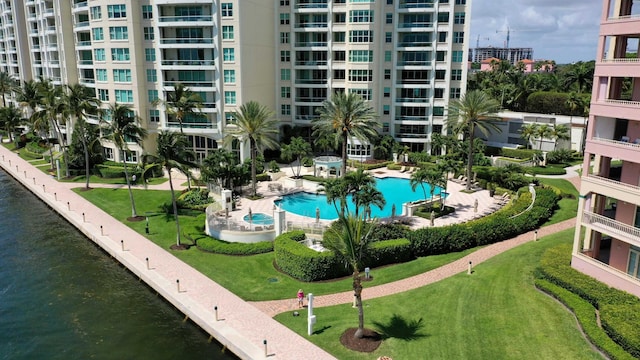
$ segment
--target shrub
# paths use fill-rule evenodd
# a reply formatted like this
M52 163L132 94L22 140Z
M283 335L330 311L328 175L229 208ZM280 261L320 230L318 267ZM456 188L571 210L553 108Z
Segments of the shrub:
M182 193L177 199L177 204L179 208L184 208L204 211L208 205L212 203L213 199L209 197L209 191L205 189L195 189Z
M26 150L35 155L39 155L39 157L43 157L42 156L47 150L48 152L48 146L43 142L32 141L27 143L26 144Z
M283 272L301 281L307 281L325 280L347 275L348 272L344 264L340 263L337 258L333 253L328 251L322 252L318 252L299 242L305 239L305 234L301 231L293 231L278 236L274 241L274 251L276 264Z
M273 243L270 241L266 241L255 243L238 243L228 242L208 237L197 240L197 247L201 250L218 254L233 255L252 255L266 253L273 251Z
M562 149L553 151L547 153L547 163L554 164L564 164L572 162L574 154L571 150L567 149Z
M391 163L387 165L387 168L390 170L400 170L402 166L398 164L392 163Z
M371 234L371 241L376 242L374 241L397 239L404 238L410 230L407 226L398 224L389 224L377 223L375 230Z
M353 167L360 168L364 170L371 170L385 167L386 166L391 163L393 162L391 161L378 161L378 160L371 162L362 162L351 160L349 160L349 165Z
M304 157L302 160L302 164L304 167L308 167L313 166L313 158L309 157Z
M124 169L121 167L115 167L103 165L98 165L97 168L99 172L101 177L106 178L119 178L124 177Z
M415 259L412 253L412 249L411 242L405 238L379 241L371 243L366 257L363 262L363 267L375 267L389 264L402 263Z
M501 152L502 156L507 157L520 159L524 160L528 160L533 158L534 154L535 154L540 151L536 150L528 149L513 149L503 148Z
M562 175L566 174L566 170L564 168L554 167L527 167L523 169L526 173L534 175Z
M276 173L280 171L280 169L278 163L274 160L273 160L269 162L269 171L273 173Z
M256 175L256 181L260 182L267 181L271 181L271 179L270 175L265 173L261 173Z
M539 91L541 92L535 92L529 95L527 99L527 111L530 112L548 114L569 114L570 112L566 104L569 95L567 93L545 92Z
M413 152L409 153L409 162L414 164L418 164L420 162L430 162L431 158L431 155L425 152Z

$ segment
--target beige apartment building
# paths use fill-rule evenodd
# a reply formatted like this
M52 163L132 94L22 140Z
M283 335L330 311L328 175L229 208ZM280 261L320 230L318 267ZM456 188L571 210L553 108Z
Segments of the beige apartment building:
M380 115L382 133L391 135L414 151L429 150L431 133L444 131L444 115L449 99L459 97L465 92L471 1L459 0L109 0L1 0L0 5L0 69L21 80L48 79L57 84L80 83L94 89L106 108L115 102L131 106L151 135L143 147L153 150L155 133L161 130L179 130L179 124L154 100L163 99L180 82L199 94L204 103L201 116L183 120L183 130L200 160L212 150L221 146L225 128L239 105L254 100L271 108L284 125L309 127L318 107L336 91L356 92L369 100ZM127 161L136 162L144 149L132 146L129 154L118 154L113 146L104 143L107 158L118 161L124 155ZM369 157L372 151L368 145L353 144L350 148L350 157ZM246 148L237 142L232 146L244 158Z

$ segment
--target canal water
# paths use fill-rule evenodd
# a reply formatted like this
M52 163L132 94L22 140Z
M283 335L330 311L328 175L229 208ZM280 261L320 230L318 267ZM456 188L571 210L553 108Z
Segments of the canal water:
M218 343L208 343L208 335L189 321L183 322L182 314L100 249L8 175L0 169L0 359L226 359L235 358L229 352L223 353Z

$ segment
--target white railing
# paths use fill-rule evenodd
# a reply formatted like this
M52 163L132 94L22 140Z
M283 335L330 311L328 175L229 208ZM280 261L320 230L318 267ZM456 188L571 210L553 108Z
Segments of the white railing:
M606 143L607 144L622 147L626 147L640 150L640 143L630 142L621 141L610 139L597 137L593 137L590 141Z
M618 187L623 187L629 190L636 192L640 191L640 186L637 186L610 179L596 175L588 174L587 177L603 183L612 185Z
M310 222L295 222L287 221L287 231L301 230L307 234L314 235L318 235L322 236L328 227L320 223Z
M605 99L604 102L612 104L620 105L633 106L640 106L640 101L619 100L612 99Z
M635 238L636 241L640 242L640 229L609 218L602 215L596 214L591 212L585 211L583 214L583 222L587 224L592 225L600 226L608 232L624 236L629 237Z
M608 63L621 63L640 62L640 58L614 58L612 59L601 59L601 62Z
M625 20L634 19L640 17L640 14L633 14L633 15L615 16L608 17L607 21L608 20L610 21L621 20Z

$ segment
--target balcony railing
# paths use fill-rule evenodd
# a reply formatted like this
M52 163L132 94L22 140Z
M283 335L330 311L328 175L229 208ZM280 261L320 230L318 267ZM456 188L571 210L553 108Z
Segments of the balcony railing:
M403 2L399 4L400 9L419 8L433 8L434 6L433 2L428 2L424 1L426 2Z
M625 148L629 148L633 149L640 150L640 141L636 140L634 142L626 141L621 141L610 139L597 137L593 137L590 141L606 143L607 144Z
M431 82L427 79L399 79L397 82L397 84L428 84Z
M75 28L78 28L89 27L90 23L89 21L85 21L81 22L78 22L75 24Z
M640 58L614 58L610 59L604 58L599 61L606 63L635 63L640 62Z
M205 129L215 129L216 127L214 124L210 123L191 123L183 122L182 124L182 128L186 128ZM179 122L167 122L167 126L173 128L180 128L181 126Z
M327 28L328 26L329 25L325 22L310 22L306 23L296 23L295 26L297 28Z
M423 121L425 122L429 120L427 115L423 116L396 116L395 119L397 121Z
M639 242L640 242L640 229L632 226L601 215L586 211L583 214L583 223L599 227L600 229L609 234L623 236L627 238L632 238Z
M327 79L301 79L297 78L295 82L297 84L325 84L327 81Z
M298 115L294 117L296 121L301 121L310 122L320 117L316 115Z
M91 65L93 64L93 60L79 60L78 63L80 65Z
M86 7L88 6L88 4L85 0L84 2L80 2L73 5L73 8L76 9Z
M85 78L81 78L79 81L82 83L93 84L95 83L95 79Z
M414 42L408 41L410 42L399 42L398 46L401 47L431 47L432 43L430 42Z
M297 102L303 102L320 103L327 99L325 98L327 97L296 97L295 100Z
M85 46L91 46L91 41L78 41L77 45L78 47Z
M620 20L624 20L635 19L640 17L640 14L633 14L633 15L615 16L609 16L607 20L611 21Z
M428 139L428 134L423 134L405 133L396 133L396 137L406 138L423 139Z
M604 101L605 103L618 105L631 106L640 107L640 101L619 100L616 99L605 99Z
M215 65L215 60L162 60L162 65L169 66L173 65L174 66L211 66Z
M399 66L431 66L431 61L427 60L399 60L398 63Z
M627 189L631 192L640 192L640 186L633 185L610 179L596 175L590 174L588 174L587 177L598 181L611 186L614 187L621 187Z
M213 38L162 38L164 39L160 39L160 43L163 44L212 44L213 42Z
M327 61L325 60L299 60L295 62L295 65L300 66L322 66L327 65Z
M400 23L399 26L401 28L429 28L433 27L433 23L431 22L407 22L403 23Z
M295 45L297 47L326 47L328 43L327 41L315 41L317 42L309 41L306 41L302 42L296 42Z
M407 103L424 103L428 102L429 98L420 98L410 97L406 97L404 98L396 98L396 102Z
M165 81L164 84L165 87L172 87L176 85L177 84L182 84L191 88L194 87L213 87L214 83L213 82L201 81Z
M328 4L325 2L323 3L297 3L294 8L303 9L324 8L328 8Z
M161 22L211 22L214 18L210 15L196 15L194 16L163 16L159 18L160 23Z

